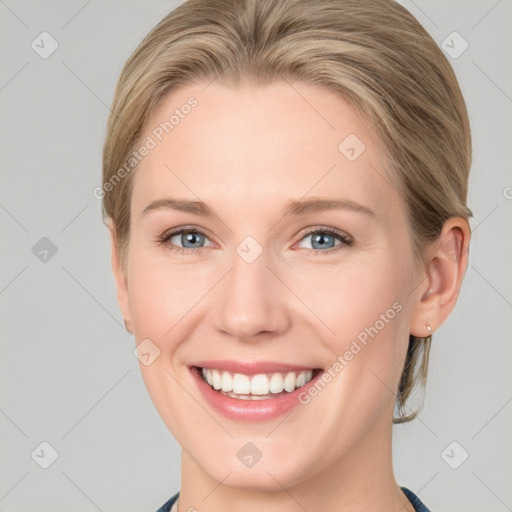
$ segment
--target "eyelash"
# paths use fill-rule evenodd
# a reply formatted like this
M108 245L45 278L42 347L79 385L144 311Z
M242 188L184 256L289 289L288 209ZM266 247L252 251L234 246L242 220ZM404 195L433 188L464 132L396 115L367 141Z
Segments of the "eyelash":
M338 239L343 243L327 250L311 249L304 249L307 251L311 252L316 255L331 253L341 248L341 244L343 244L347 247L353 246L354 242L353 240L342 232L332 228L313 228L305 233L300 240L305 238L310 235L318 233L330 235ZM207 237L204 233L194 228L183 227L176 230L164 233L158 240L160 245L165 244L173 237L180 234L187 233L199 234ZM169 250L176 253L183 254L189 254L193 253L197 254L201 254L201 250L205 247L197 248L187 248L174 246L169 243Z

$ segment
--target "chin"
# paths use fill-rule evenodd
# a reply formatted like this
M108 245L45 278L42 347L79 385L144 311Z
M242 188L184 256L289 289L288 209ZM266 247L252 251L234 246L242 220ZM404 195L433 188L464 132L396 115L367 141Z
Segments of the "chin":
M307 478L307 475L303 474L304 466L299 460L293 461L289 456L284 460L277 461L268 457L266 461L260 460L251 467L244 467L243 464L238 462L233 464L225 463L219 466L218 461L206 461L202 466L203 470L209 474L211 478L230 488L247 491L268 492L272 492L281 491L285 488L290 488ZM297 452L296 457L301 458L301 454Z

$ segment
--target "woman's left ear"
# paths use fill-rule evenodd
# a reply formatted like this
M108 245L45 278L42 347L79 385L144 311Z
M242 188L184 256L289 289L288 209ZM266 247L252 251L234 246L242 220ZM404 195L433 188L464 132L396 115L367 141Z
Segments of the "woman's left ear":
M417 288L417 301L414 307L414 312L411 317L410 330L411 334L418 337L424 337L428 336L440 327L452 311L456 303L468 263L469 247L471 232L468 222L460 217L451 217L445 221L438 239L429 246L425 254L425 265L423 274L418 277L422 282ZM431 332L426 326L431 325Z

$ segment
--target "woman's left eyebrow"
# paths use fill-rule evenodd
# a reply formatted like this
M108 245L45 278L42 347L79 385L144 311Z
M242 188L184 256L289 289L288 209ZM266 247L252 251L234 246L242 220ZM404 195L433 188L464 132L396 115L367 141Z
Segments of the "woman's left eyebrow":
M363 213L367 215L375 217L376 215L374 211L368 207L348 199L312 198L306 200L290 201L283 207L282 212L283 217L291 215L295 216L336 209L343 209ZM165 208L186 212L201 216L210 217L216 216L214 210L205 203L201 201L195 201L172 198L164 198L153 201L140 212L143 216L153 210Z
M372 209L349 199L317 198L311 198L311 199L295 201L291 201L286 204L282 211L282 216L295 215L302 215L322 211L337 209L344 209L362 213L375 217L376 215Z

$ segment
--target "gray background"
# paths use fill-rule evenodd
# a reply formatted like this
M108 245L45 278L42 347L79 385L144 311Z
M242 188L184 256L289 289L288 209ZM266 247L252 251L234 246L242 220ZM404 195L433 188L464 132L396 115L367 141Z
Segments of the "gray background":
M110 248L107 230L101 222L100 203L91 193L101 182L101 150L115 83L126 59L147 32L179 2L94 0L52 1L0 0L1 76L1 157L0 219L2 235L0 269L1 344L0 371L0 510L4 512L47 511L153 511L179 489L179 448L156 412L144 386L133 350L135 340L123 328L110 267ZM470 180L469 206L474 211L472 243L465 280L454 312L435 334L424 408L417 421L394 429L394 458L397 481L415 491L434 511L512 511L511 425L512 421L511 323L512 293L511 279L512 139L511 0L402 1L440 44L455 30L470 44L467 50L452 61L468 105L473 130L474 160ZM44 60L30 45L44 31L48 31L60 47ZM58 248L41 262L32 249L45 236ZM39 465L51 462L51 449L39 446L45 440L59 455L46 470ZM458 51L461 40L448 41Z

